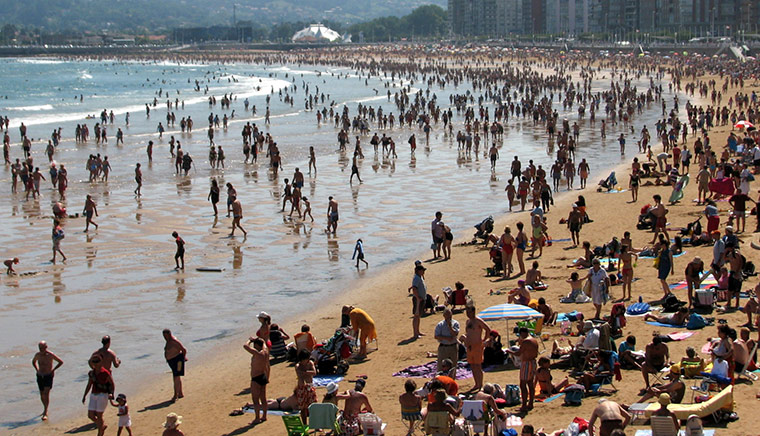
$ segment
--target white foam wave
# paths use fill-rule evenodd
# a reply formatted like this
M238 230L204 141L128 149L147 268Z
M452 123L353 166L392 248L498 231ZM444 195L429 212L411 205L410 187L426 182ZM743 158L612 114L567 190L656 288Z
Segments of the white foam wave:
M4 107L3 110L8 111L38 111L51 110L55 108L49 104L44 104L42 105L21 106L15 107Z
M63 64L64 61L52 59L38 58L21 58L16 61L20 63L45 65L50 64Z

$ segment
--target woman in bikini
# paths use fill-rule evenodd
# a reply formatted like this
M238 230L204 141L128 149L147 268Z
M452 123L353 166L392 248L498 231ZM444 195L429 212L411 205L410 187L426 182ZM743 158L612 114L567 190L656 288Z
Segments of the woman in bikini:
M271 317L265 312L261 312L257 318L261 324L259 328L256 333L256 337L261 338L266 344L268 349L271 349L270 333Z
M627 245L622 245L619 259L622 265L623 293L623 300L631 300L631 285L633 278L633 256L639 257L634 253L632 252ZM627 296L626 293L626 288L627 290Z
M497 245L501 248L502 254L503 277L506 278L512 273L513 269L512 260L515 242L515 239L511 235L511 229L507 226L504 230L504 234L500 238Z

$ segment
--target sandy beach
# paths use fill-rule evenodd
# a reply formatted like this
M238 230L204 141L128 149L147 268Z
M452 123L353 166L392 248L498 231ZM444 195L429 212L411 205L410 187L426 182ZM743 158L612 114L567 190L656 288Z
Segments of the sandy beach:
M344 390L354 386L349 381L361 375L367 375L366 392L376 413L388 424L385 434L392 436L405 434L397 398L403 391L404 379L391 377L393 373L406 367L431 361L425 352L435 352L438 343L433 339L433 328L441 319L440 313L423 317L421 330L426 336L412 341L411 304L407 291L412 279L414 260L421 259L427 268L426 279L429 292L435 295L458 281L464 282L479 309L507 302L503 292L516 286L517 278L506 280L485 276L485 268L491 265L487 250L481 246L465 245L474 229L463 226L455 230L455 242L450 261L431 260L428 246L420 246L416 255L388 266L369 269L317 305L293 308L286 324L275 319L291 336L306 322L318 340L329 338L340 323L340 307L349 304L365 309L376 321L379 341L371 344L367 360L353 363L339 389ZM241 347L259 326L253 311L245 328L250 334L232 337L201 358L189 351L188 371L184 381L186 397L173 404L167 401L172 395L171 378L165 366L162 374L145 374L137 391L129 400L133 425L137 434L159 435L166 413L175 412L184 417L182 427L187 435L286 434L280 416L270 416L266 423L251 427L252 415L228 416L231 411L249 402L249 355ZM555 194L555 204L548 214L549 232L553 239L570 238L566 227L557 222L566 217L578 195L584 195L592 222L583 226L580 238L598 246L630 230L636 250L650 244L651 232L636 230L636 220L643 205L652 202L652 194L670 197L671 187L641 187L638 202L630 203L630 193L596 193L597 181L607 176L607 171L594 170L585 189ZM572 249L569 241L546 246L539 261L548 290L533 293L533 298L544 297L558 312L581 311L588 317L593 316L593 306L558 303L570 290L565 281L573 270L566 268L567 263L583 254L582 248ZM523 422L550 431L565 428L576 416L588 419L597 401L594 397L585 399L581 407L563 407L562 400L536 404L536 408L523 418ZM760 418L753 414L756 390L751 384L736 384L734 399L739 420L719 429L718 434L753 435ZM81 416L8 430L9 435L48 435L68 433L94 434L83 406ZM668 205L670 228L684 227L702 213L703 208L691 201L697 197L696 166L692 164L691 181L680 204ZM649 301L658 300L663 294L650 260L641 259L636 269L632 296ZM296 383L295 370L289 363L273 364L268 391L268 398L291 395ZM644 383L639 371L623 371L623 380L615 383L619 391L605 398L628 404L635 402ZM716 327L707 327L686 340L669 343L671 359L677 361L684 355L687 345L700 349L707 339L717 335ZM677 330L650 326L640 318L630 318L622 336L636 335L639 350L648 342L653 330L665 334ZM445 218L469 216L468 210L442 200L431 202L423 200L413 208L433 218L434 211L441 210ZM668 279L672 283L682 280L684 267L695 255L707 260L712 258L712 246L685 247L686 254L675 259L675 274ZM742 252L751 262L760 263L760 254L749 246L754 240L755 216L747 219L747 232L741 234ZM518 369L499 368L485 374L485 381L502 385L518 383ZM629 139L625 162L614 168L621 186L626 189L636 143ZM530 218L528 211L497 215L494 233L499 236L504 226L523 221L528 225ZM719 126L709 131L713 148L721 148L732 126ZM744 323L747 317L741 312L722 314L715 312L711 316L726 320L732 328ZM115 411L110 410L105 413L110 435L116 431ZM561 336L557 326L544 329L549 335L548 346ZM730 205L718 202L723 230ZM500 185L505 184L507 155L501 161ZM459 380L461 391L473 386L473 379ZM744 283L744 291L755 287L758 279L752 278ZM490 325L506 336L505 323L499 322ZM613 300L621 296L620 285L610 289ZM77 399L57 397L53 390L53 404ZM662 147L653 134L652 147L656 154ZM408 229L416 233L429 234L428 227ZM113 373L119 391L119 373L129 368L120 368ZM554 369L554 379L562 379L564 370ZM463 324L466 316L457 312L454 318ZM165 222L170 217L154 215L156 222ZM680 300L686 300L685 291L675 291ZM628 427L626 434L634 433L638 427ZM689 149L696 138L689 133ZM747 85L743 91L750 92L757 87ZM609 302L602 311L607 314L611 306ZM320 400L326 391L317 389ZM637 134L642 126L634 121ZM502 291L501 295L490 295L492 291ZM303 270L300 274L309 275L313 271ZM730 88L731 95L740 89ZM692 101L696 105L708 103Z

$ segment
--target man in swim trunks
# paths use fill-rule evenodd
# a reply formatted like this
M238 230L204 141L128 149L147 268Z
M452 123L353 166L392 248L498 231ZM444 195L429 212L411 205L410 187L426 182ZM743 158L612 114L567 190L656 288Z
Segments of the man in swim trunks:
M47 420L50 392L53 386L54 372L63 365L63 361L53 353L49 351L46 341L40 341L38 345L39 351L35 355L31 363L35 369L38 387L40 392L40 396L44 409L40 418L44 421ZM54 361L57 363L55 367L52 366Z
M339 220L338 203L332 195L328 199L329 201L327 211L327 217L328 215L327 224L327 231L329 234L332 228L332 234L335 234L337 230L338 220Z
M182 384L181 377L184 376L186 357L187 351L180 341L173 335L169 329L164 329L162 333L166 342L164 350L165 359L172 371L173 377L173 385L174 393L171 401L173 402L183 397Z
M250 424L254 425L266 421L267 417L268 403L266 397L266 386L269 382L270 369L269 356L268 350L265 346L263 339L250 337L248 342L242 347L251 354L251 383L250 387L251 391L252 401L255 413L255 420ZM260 418L259 412L263 407L263 411Z
M669 347L664 343L659 335L654 335L651 343L646 346L645 351L645 360L641 370L645 383L645 390L649 390L650 386L648 375L657 373L666 365L669 358Z
M373 409L366 394L362 392L366 384L365 379L358 379L355 383L354 389L349 390L343 394L338 394L335 398L345 400L342 428L346 436L352 436L360 434L358 417L360 413L372 413Z
M666 229L667 221L667 216L668 211L663 204L661 196L659 194L655 194L653 197L655 204L651 209L651 213L655 216L655 220L654 233L653 239L649 244L653 244L657 241L657 237L660 232L664 233L666 240L670 240L669 235Z
M433 242L433 258L436 259L440 258L441 247L444 241L445 233L444 229L439 224L442 219L442 212L439 211L435 213L435 219L431 223L431 230Z
M614 430L618 429L622 430L627 426L631 419L631 415L626 411L617 403L613 401L605 399L600 399L599 403L592 413L589 423L589 427L588 432L589 436L595 436L595 424L597 419L601 421L598 434L600 436L610 436Z
M535 393L535 379L537 367L536 359L539 353L537 341L530 336L529 330L524 326L519 329L520 339L519 351L506 350L511 354L518 356L520 359L520 373L519 377L520 383L522 403L521 412L526 412L533 409Z
M487 323L480 318L476 316L476 308L473 302L469 302L466 307L466 313L467 317L465 334L461 339L466 348L467 354L467 360L470 365L475 383L470 392L475 392L481 389L483 385L483 375L482 364L484 357L485 342L491 330Z
M246 230L241 226L240 222L243 217L242 205L239 199L235 198L236 199L232 202L232 206L233 220L232 225L231 232L229 236L234 236L235 228L239 228L243 233L245 237L247 234Z
M84 208L84 214L86 218L86 227L84 232L88 232L90 224L94 225L97 231L98 225L93 219L92 221L93 215L98 216L97 208L96 204L92 198L88 193L86 196L86 200Z

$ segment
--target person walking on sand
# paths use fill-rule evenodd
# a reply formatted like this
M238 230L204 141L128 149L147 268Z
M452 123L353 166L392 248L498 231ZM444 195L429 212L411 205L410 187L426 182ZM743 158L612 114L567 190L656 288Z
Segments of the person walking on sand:
M164 356L172 372L173 378L173 396L171 400L173 402L184 397L181 378L185 372L185 363L187 359L187 350L177 338L171 333L170 329L164 329L162 333L163 337L166 341L164 349Z
M60 225L60 221L54 219L54 223L52 231L53 252L53 256L51 262L55 264L56 260L56 254L59 253L65 263L66 257L60 248L60 243L65 236L63 229Z
M97 231L98 225L93 219L93 214L98 217L97 207L96 202L92 199L91 195L87 194L86 197L86 201L84 207L83 214L86 218L86 227L84 232L88 232L90 224L94 225Z
M338 223L339 217L338 207L338 203L333 196L329 196L329 201L327 211L327 233L330 233L332 228L332 233L335 234L337 230Z
M369 263L365 260L365 256L363 248L363 243L362 239L357 239L352 259L356 258L356 267L358 270L360 261L364 263L367 268Z
M466 306L466 315L467 317L465 334L459 339L464 343L467 354L467 361L470 365L475 384L469 392L475 392L480 390L483 385L483 374L482 365L484 358L485 342L489 335L491 330L487 323L480 318L476 316L476 308L473 302L470 300Z
M135 195L139 197L141 196L142 178L141 164L137 162L135 170L135 180L137 184L137 186L135 190L134 191Z
M48 412L50 397L50 392L53 386L53 382L55 371L63 365L63 361L56 355L48 350L47 342L41 340L38 344L39 351L33 356L32 364L36 372L36 379L40 394L40 398L44 408L41 417L43 421L48 420ZM53 362L57 362L54 368Z
M605 269L601 268L601 264L598 258L594 258L592 261L592 266L589 270L586 278L590 284L592 302L596 310L594 319L600 319L601 309L608 299L608 295L610 284L610 280Z
M356 175L357 179L358 179L359 183L363 183L359 173L358 160L358 152L355 152L353 156L352 163L352 169L350 179L350 184L352 184L354 175Z
M424 274L426 269L422 264L415 266L415 274L413 278L412 284L408 289L408 291L412 292L413 304L413 318L412 322L413 330L413 339L417 339L421 336L425 336L420 332L420 328L421 315L425 306L427 295L427 290L424 278Z
M270 371L269 352L265 345L264 341L260 338L249 337L248 342L242 347L251 354L251 360L250 364L251 368L251 383L250 388L255 415L255 420L250 424L252 425L267 421L267 401L266 386L269 382Z
M232 225L231 232L229 236L234 236L235 228L239 228L243 233L245 237L247 234L246 230L242 227L240 223L243 216L242 205L239 199L236 198L233 202L232 205L233 220Z
M576 203L574 203L571 211L567 219L567 223L571 236L574 248L580 244L580 238L579 234L582 227L583 221L583 214Z
M88 417L96 426L98 430L97 436L103 436L107 427L103 419L103 414L107 407L110 399L113 399L113 393L115 389L114 383L110 371L104 367L102 359L99 355L92 355L89 362L92 369L88 374L88 382L82 398L82 403L84 404L88 393L90 393L90 398L88 408Z
M185 242L179 235L175 230L172 234L172 236L175 240L177 246L174 258L176 266L175 269L180 271L180 269L184 270L185 265L184 262L185 246ZM180 265L180 260L181 262L181 268Z

